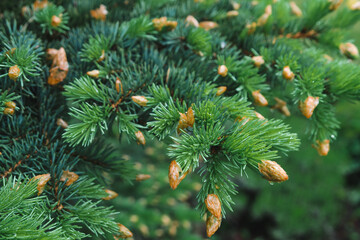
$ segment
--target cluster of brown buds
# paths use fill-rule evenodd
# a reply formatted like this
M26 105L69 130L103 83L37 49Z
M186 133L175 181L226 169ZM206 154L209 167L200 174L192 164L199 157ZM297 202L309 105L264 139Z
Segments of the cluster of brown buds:
M20 75L21 73L21 69L17 66L19 65L15 65L13 66L12 66L9 68L8 75L11 80L16 81Z
M168 22L167 17L162 17L158 18L155 18L152 20L154 27L157 31L162 31L163 28L169 28L167 29L172 30L176 28L178 23L175 21L169 21Z
M209 213L207 217L206 226L207 236L210 237L217 231L221 224L222 219L221 208L221 203L217 195L215 194L208 194L207 198L205 200L205 204Z
M5 105L6 107L3 112L6 115L13 115L15 111L16 105L13 101L8 101L10 102L6 102Z
M66 53L64 48L62 46L59 50L55 49L47 49L47 55L49 60L52 60L52 64L50 70L50 74L48 78L48 84L53 85L55 85L63 81L66 77L69 69L69 65L67 59Z
M177 129L178 134L182 133L181 132L181 130L186 129L188 127L193 127L194 123L195 123L194 112L191 106L186 113L179 113L180 115L180 117Z
M101 4L98 8L94 10L90 10L90 13L93 18L97 20L105 21L106 20L106 16L108 13L108 12L105 5Z

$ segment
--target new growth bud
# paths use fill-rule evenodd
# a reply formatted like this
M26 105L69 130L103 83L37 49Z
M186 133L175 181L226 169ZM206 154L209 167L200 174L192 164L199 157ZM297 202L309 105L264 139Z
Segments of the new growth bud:
M208 21L203 21L199 23L199 27L200 27L206 30L207 31L218 27L218 24L216 22Z
M259 68L261 65L265 63L265 62L262 56L253 56L252 59L254 63L255 67Z
M93 71L89 71L88 70L87 75L93 78L98 78L100 73L100 71L98 70L91 70Z
M224 65L220 65L218 68L218 74L222 76L222 77L226 77L228 73L228 68Z
M296 3L292 1L291 3L290 1L290 7L292 12L295 16L300 17L302 16L302 12L300 8L298 7Z
M38 195L40 195L43 191L45 187L46 184L50 179L51 178L49 173L47 174L38 175L32 178L33 179L39 179L39 181L37 185Z
M354 44L350 43L341 43L339 47L341 53L346 56L351 58L355 58L359 57L359 53L358 49Z
M266 106L268 105L268 101L267 100L260 92L260 90L256 90L258 91L254 91L253 90L252 95L254 99L255 104L261 106Z
M51 25L54 27L58 27L61 23L62 22L61 18L55 15L53 15L51 19Z
M185 20L186 24L187 22L186 26L187 26L191 25L195 27L199 27L199 23L196 18L191 15L188 15Z
M295 75L291 70L289 66L285 66L283 69L282 75L284 79L291 81L295 78Z
M19 67L17 65L13 65L15 66L12 66L9 68L8 75L10 79L16 81L20 75L21 71Z
M208 194L206 199L205 200L205 204L209 212L217 218L221 218L221 203L217 195L215 194Z
M138 144L145 145L146 143L145 137L144 136L142 132L141 131L137 131L135 134L137 141Z
M223 94L227 89L227 87L225 86L221 86L217 88L216 96L219 96Z
M220 218L216 218L214 215L210 214L207 218L206 224L206 228L207 236L210 238L219 228L221 224L221 216Z
M145 107L146 106L148 101L145 96L133 96L131 97L133 101L134 102L141 106Z
M259 171L265 179L271 182L282 182L288 180L288 176L285 171L279 164L274 161L266 160L262 160L260 164L259 162L258 165Z
M114 191L107 189L105 189L105 191L108 195L108 196L101 199L106 200L111 200L117 197L118 195L119 194Z
M322 156L327 156L328 153L330 149L330 141L327 139L321 142L318 140L316 141L316 145L313 145L313 147L317 150L319 155Z
M313 113L315 108L316 108L319 103L319 97L316 97L308 96L306 100L303 102L299 102L299 107L302 113L306 118L310 118L311 117Z
M79 177L76 173L68 171L63 171L63 173L60 179L60 181L64 182L66 181L65 185L68 186L69 186L75 182Z

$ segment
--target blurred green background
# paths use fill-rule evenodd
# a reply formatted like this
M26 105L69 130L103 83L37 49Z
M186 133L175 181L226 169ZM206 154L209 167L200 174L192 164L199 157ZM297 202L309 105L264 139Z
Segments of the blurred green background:
M336 141L332 143L330 152L327 157L320 157L307 139L306 130L309 122L302 116L293 116L283 120L292 126L292 131L298 133L302 142L300 150L289 154L278 161L286 170L289 176L289 181L279 184L271 185L260 177L258 173L248 170L248 177L244 176L237 179L239 193L234 198L235 204L233 213L228 213L227 218L223 220L221 227L212 239L249 240L283 240L287 239L328 240L346 239L353 240L360 239L360 165L360 104L351 104L340 101L337 107L337 116L342 124ZM119 179L112 179L112 189L119 193L119 197L107 203L114 206L120 212L116 219L134 232L134 239L206 239L204 219L200 219L200 213L194 209L197 192L201 186L199 179L195 173L188 175L175 191L170 189L167 177L168 167L171 160L166 155L165 145L156 141L151 141L147 135L148 142L145 147L131 145L124 141L118 144L121 149L124 158L133 163L138 174L149 174L153 177L145 181L129 183L123 182ZM360 23L353 30L353 38L357 46L360 46ZM257 109L266 116L284 118L278 113L263 109Z

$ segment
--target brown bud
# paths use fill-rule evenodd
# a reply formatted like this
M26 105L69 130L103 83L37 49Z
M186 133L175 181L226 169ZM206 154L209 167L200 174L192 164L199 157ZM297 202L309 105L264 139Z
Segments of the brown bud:
M12 48L6 52L5 55L13 55L16 49L17 48Z
M286 102L276 97L274 98L277 103L273 106L273 109L277 109L283 114L288 117L291 115L289 109L288 110Z
M163 17L159 18L154 18L152 21L153 24L155 29L158 31L161 31L165 25L167 21L167 17Z
M5 115L13 115L15 111L13 108L5 108L3 112Z
M15 65L13 66L12 66L9 68L8 75L10 79L16 81L19 76L20 76L21 72L20 68L16 65Z
M181 129L184 129L188 127L193 127L193 125L195 121L194 117L194 113L192 107L190 107L186 113L179 113L180 115L180 117L177 129L178 134L182 133L181 132Z
M352 10L360 10L360 1L358 1L354 3L350 6L351 11Z
M175 29L176 28L178 23L176 22L178 21L167 21L165 24L165 26L169 28L171 30Z
M119 223L116 224L118 225L120 234L116 237L125 238L129 238L133 237L133 233L126 227L123 225Z
M31 14L31 10L30 10L29 6L24 6L21 8L21 12L22 16L25 16L23 17L30 15Z
M206 30L207 31L218 27L218 24L216 22L208 21L203 21L199 23L199 27L200 27Z
M330 56L326 54L323 55L323 56L327 61L328 62L334 61L332 60L334 59Z
M152 175L144 174L140 174L136 175L136 181L144 181L152 177L150 176Z
M321 142L318 139L316 142L317 144L312 146L316 149L317 149L319 155L322 156L327 156L328 153L330 149L330 143L329 145L330 141L327 139Z
M260 3L256 0L252 0L254 1L251 1L251 5L254 6L258 5Z
M51 178L49 173L47 174L38 175L32 178L33 179L39 179L39 181L37 185L38 195L40 195L43 191L45 187L46 184L50 179Z
M89 71L88 70L87 75L93 78L98 78L100 73L100 71L98 70L91 70L93 71Z
M50 74L48 78L48 84L51 85L55 85L61 82L65 79L68 72L69 66L65 50L62 46L53 58L53 60L50 71Z
M226 15L228 16L226 17L230 17L228 18L233 17L240 15L239 14L239 12L235 10L231 10L233 11L228 11Z
M255 111L254 112L257 118L262 119L260 120L264 120L266 118L264 116L259 113Z
M105 58L105 50L102 50L101 55L97 61L98 62L100 62L104 60Z
M123 94L124 93L121 80L119 80L121 79L117 77L116 80L115 85L116 83L116 89L117 93L119 93L121 89L121 94Z
M242 126L249 122L250 120L251 119L245 116L243 117L240 116L238 117L234 120L240 122L244 120L245 120L243 124L242 125Z
M240 9L241 6L240 3L234 2L232 2L232 6L234 10L236 10Z
M146 106L148 101L145 97L146 96L132 96L132 99L133 101L141 106Z
M254 63L254 64L258 69L262 64L266 63L265 62L262 56L253 56L252 59Z
M226 77L228 73L228 68L224 65L220 65L218 68L218 74L222 76L222 77Z
M46 50L47 57L49 60L53 60L57 54L58 52L58 50L53 48L50 48Z
M110 195L106 196L108 197L101 198L104 200L111 200L117 197L118 195L119 194L114 191L107 189L105 189L105 192Z
M179 179L180 174L181 170L180 166L178 164L174 159L169 166L169 171L168 175L169 181L170 186L173 190L176 189L180 182Z
M354 44L350 43L341 43L339 47L341 53L346 56L351 58L355 58L359 57L359 53L358 49Z
M145 137L144 136L142 132L141 131L137 131L135 134L137 141L138 144L145 145L146 143Z
M16 106L15 102L11 101L8 102L7 103L6 101L5 106L9 108L14 109L16 108Z
M269 18L271 14L265 13L263 14L259 17L259 18L257 22L257 26L262 26L266 24L268 20L268 18Z
M310 118L312 115L315 108L316 108L319 103L319 97L316 97L308 96L306 100L303 102L299 102L299 107L302 113L306 118Z
M63 171L62 175L60 179L60 181L61 181L65 182L66 180L65 186L69 186L75 182L79 177L76 173L68 171Z
M225 86L221 86L217 88L216 96L219 96L223 94L227 89L227 87Z
M291 70L289 66L285 66L283 69L283 73L282 74L283 78L285 78L287 80L292 81L294 79L295 75Z
M260 92L260 90L256 90L258 91L254 91L253 90L252 95L254 99L255 104L261 106L266 106L268 105L268 101L267 100Z
M55 15L53 15L51 19L51 25L54 27L58 27L61 23L62 22L61 18Z
M68 123L62 119L60 118L58 118L56 123L58 123L56 124L64 129L66 129L68 127Z
M185 20L186 24L187 22L186 26L187 26L191 25L195 27L199 27L199 23L196 18L191 15L188 15Z
M187 121L187 117L186 114L182 113L178 113L180 114L180 117L177 129L178 134L182 133L181 132L181 129L184 129L188 127L189 126Z
M290 7L292 12L295 16L300 17L302 16L302 12L301 10L293 0L291 3L290 1Z
M343 0L329 0L331 3L330 7L328 8L333 11L334 10L338 9L338 7L342 4Z
M98 8L94 10L90 10L90 13L93 18L99 20L104 21L106 20L106 16L108 13L108 12L105 5L101 4Z
M193 126L195 121L194 116L194 112L191 106L186 113L187 121L188 125L192 127Z
M256 31L257 23L255 22L250 23L252 24L247 24L246 27L248 30L248 35L250 35Z
M265 7L265 11L263 11L267 14L271 15L272 13L272 6L270 5L268 5Z
M208 194L206 199L205 200L205 204L209 212L217 218L221 218L221 203L217 195L215 194Z
M48 4L48 0L37 0L33 3L33 7L35 11L41 9L45 8Z
M257 164L260 172L265 179L271 182L282 182L288 180L288 176L285 171L279 164L274 161L266 160L262 160L262 162Z
M206 228L207 236L210 238L219 228L221 224L221 216L220 218L216 218L214 215L210 214L207 218L206 224Z

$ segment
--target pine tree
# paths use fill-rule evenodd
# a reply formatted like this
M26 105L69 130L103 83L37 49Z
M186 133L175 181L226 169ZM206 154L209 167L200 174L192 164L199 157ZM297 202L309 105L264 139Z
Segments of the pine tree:
M360 94L360 68L353 60L359 56L358 49L347 37L348 30L360 17L360 3L355 1L315 0L297 3L290 1L217 1L213 0L159 1L74 0L52 1L1 1L0 52L1 107L0 162L0 239L82 239L88 237L109 239L130 238L134 234L118 220L121 214L107 202L123 194L110 189L110 179L119 178L124 182L133 180L142 181L152 177L145 173L139 175L132 163L124 158L110 139L126 140L143 146L153 137L167 145L169 186L174 189L185 182L188 175L199 175L202 185L197 194L197 208L202 216L207 216L207 234L209 238L216 232L227 212L232 210L232 196L237 193L235 179L245 174L248 168L257 171L261 177L270 182L282 182L288 179L286 172L276 161L286 157L286 152L299 150L300 141L285 122L292 115L303 115L309 120L308 135L319 155L326 156L335 140L340 124L335 115L335 107L338 100L358 101Z

